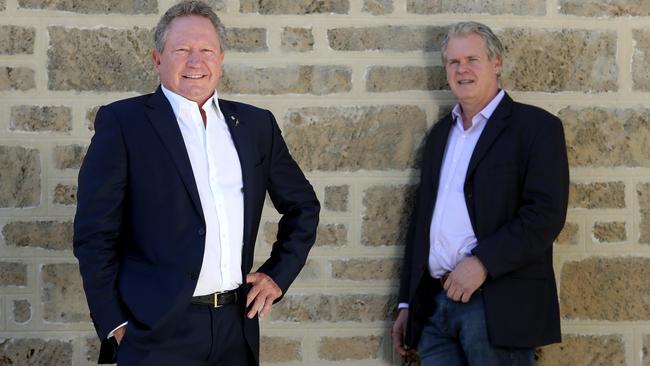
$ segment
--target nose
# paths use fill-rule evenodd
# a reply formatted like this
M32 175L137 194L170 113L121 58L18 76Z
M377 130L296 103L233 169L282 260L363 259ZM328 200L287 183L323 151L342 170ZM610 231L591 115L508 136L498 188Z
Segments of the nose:
M200 56L200 52L196 51L191 51L189 56L187 60L187 64L190 65L195 65L199 64L201 55Z
M462 73L467 71L469 66L467 62L463 61L461 61L458 63L457 70L455 70L459 73Z

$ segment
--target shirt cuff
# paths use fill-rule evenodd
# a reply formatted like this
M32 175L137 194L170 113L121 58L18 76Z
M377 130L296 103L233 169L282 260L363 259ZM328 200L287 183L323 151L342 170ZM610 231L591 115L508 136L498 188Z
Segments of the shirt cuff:
M108 334L107 339L113 337L116 330L122 327L127 325L128 323L128 321L121 324L115 328Z
M409 308L409 304L407 303L399 303L398 305L398 309L407 309Z

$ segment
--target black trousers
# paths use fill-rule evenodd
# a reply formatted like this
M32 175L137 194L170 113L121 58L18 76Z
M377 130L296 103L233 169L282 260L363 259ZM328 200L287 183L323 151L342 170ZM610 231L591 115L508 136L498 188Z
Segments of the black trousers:
M255 366L255 361L243 333L243 327L244 309L238 304L227 305L217 309L207 305L199 305L191 304L186 312L184 320L180 323L174 335L154 349L146 350L140 349L129 343L128 334L123 339L118 349L117 360L117 366Z

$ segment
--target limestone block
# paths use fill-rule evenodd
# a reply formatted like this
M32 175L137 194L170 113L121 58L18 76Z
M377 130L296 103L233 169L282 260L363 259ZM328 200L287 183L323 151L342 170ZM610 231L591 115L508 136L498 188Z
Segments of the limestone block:
M53 203L63 205L75 205L77 201L77 186L73 184L59 184L55 187L54 194Z
M151 50L153 46L152 30L135 27L131 29L118 29L104 28L82 29L53 26L48 28L50 40L48 51L48 89L53 90L105 91L120 91L153 92L159 81L151 57Z
M24 91L36 88L35 87L35 73L33 69L22 67L0 67L0 91Z
M401 67L387 66L374 66L367 69L366 86L366 90L370 92L388 92L406 90L440 90L449 89L446 78L446 72L444 68L440 66L405 66Z
M58 264L47 264L43 266L41 270L43 311L44 311L43 317L45 321L60 323L85 322L90 321L89 312L86 301L78 266L78 264L60 263Z
M286 122L284 127L285 139L293 155L303 170L314 171L401 170L418 167L417 153L426 131L426 113L417 106L385 105L386 106L328 107L313 107L290 109L287 113Z
M55 10L88 14L113 14L117 13L124 14L154 14L158 12L157 0L18 0L19 7L31 9Z
M500 0L502 1L491 0L487 1L483 0L467 0L463 1L445 0L432 1L430 0L407 0L407 11L411 13L424 14L451 13L468 13L491 14L504 14L525 15L538 16L546 14L546 4L545 0Z
M447 27L431 26L398 26L388 25L386 26L364 27L350 27L329 29L327 33L329 42L331 48L338 51L364 51L368 50L389 51L439 51L441 42L447 31Z
M57 169L78 169L80 168L84 158L87 151L87 147L75 144L71 145L62 145L54 147L54 164Z
M332 277L336 279L345 280L363 281L374 280L388 280L399 279L401 269L402 259L394 258L385 258L383 259L341 259L332 261Z
M349 10L349 0L321 0L317 1L309 0L293 0L289 1L283 0L241 0L240 5L240 12L245 13L274 14L290 14L299 15L324 13L347 14Z
M632 75L633 86L634 90L645 91L650 91L650 73L647 72L650 70L650 31L646 30L634 30L633 33L635 48L633 52ZM649 10L650 8L650 3L644 3Z
M348 210L349 192L349 185L340 185L336 186L326 186L324 190L324 207L329 210L340 212L344 212Z
M47 131L58 132L68 132L72 130L72 113L70 107L58 106L42 106L20 105L11 107L10 129L13 130L37 132Z
M579 230L579 225L575 223L571 222L566 222L565 225L555 241L556 244L561 245L577 245L579 238L578 234Z
M620 181L616 182L576 183L572 181L569 187L569 208L603 209L606 208L625 208L625 184Z
M569 162L572 167L611 167L616 166L639 167L650 167L650 145L646 143L650 136L650 108L623 109L592 107L584 108L566 107L557 114L564 124Z
M284 27L281 36L281 48L285 51L304 52L313 50L314 42L314 36L311 28L291 27Z
M62 366L72 366L73 362L73 347L71 341L37 339L35 338L5 338L0 340L0 361L4 365L37 366L51 365Z
M362 221L362 231L361 244L367 246L404 245L407 229L410 224L411 213L415 202L415 185L399 185L397 186L377 186L371 187L366 191L363 199L363 203L365 210Z
M593 229L593 236L598 242L605 243L622 242L627 240L627 236L625 222L595 222Z
M0 262L0 287L15 286L27 286L27 265L23 263L15 262L6 262L2 261L4 262Z
M299 281L311 281L319 279L322 271L319 264L315 260L308 259L305 264L305 265L301 270L296 280Z
M24 323L28 322L31 318L31 303L27 300L21 299L23 300L13 300L13 317L15 322L20 323Z
M267 30L264 28L227 28L226 33L226 48L228 51L249 52L256 52L268 50L267 41Z
M365 322L363 323L389 320L393 309L396 304L396 296L359 294L355 295L328 295L316 294L314 295L288 295L280 302L274 305L273 310L268 314L272 321L295 322Z
M560 290L561 313L564 319L581 320L628 321L646 320L650 320L650 283L647 279L650 275L650 258L630 257L594 257L581 260L566 262L561 269Z
M616 365L625 366L625 344L622 337L618 335L582 335L564 334L561 344L555 344L541 348L538 354L537 366L614 366Z
M99 356L100 340L95 336L91 337L85 339L86 351L86 355L85 360L93 364L96 363Z
M644 244L650 244L650 183L642 183L637 186L637 196L639 204L640 214L639 232L640 231L639 243Z
M7 245L21 247L41 248L51 250L72 250L72 245L73 231L72 222L50 221L18 221L11 222L4 226L2 233Z
M40 201L41 187L41 169L39 153L37 149L32 149L19 146L0 146L0 208L27 207L31 207L39 205Z
M394 11L394 7L393 0L364 0L362 11L367 12L373 15L383 15L392 13Z
M260 361L263 363L302 361L301 344L301 339L277 336L262 336L260 340Z
M10 25L2 25L0 28L0 55L32 54L34 53L35 34L35 29L33 28Z
M296 94L310 94L321 95L346 92L350 91L352 87L351 80L351 69L343 66L327 66L323 65L311 66L264 67L259 68L243 65L227 65L225 69L224 75L220 83L220 92L246 94L268 94L272 95L289 93Z
M94 124L97 112L101 106L95 106L93 107L88 109L87 108L85 117L87 127L90 131L94 131Z
M618 91L618 68L616 60L617 36L614 31L565 29L559 30L537 30L518 28L505 30L499 34L505 49L505 60L501 80L503 86L508 90L551 92L569 91L590 92Z
M559 13L582 16L601 17L634 16L646 16L650 15L650 4L646 1L607 0L559 0Z
M353 337L322 337L319 343L318 354L320 359L332 361L353 360L373 359L378 358L383 340L380 336L355 336Z
M317 237L314 246L317 247L339 247L347 244L348 227L344 224L325 224L321 223L317 229ZM263 227L263 231L264 239L267 244L272 244L276 242L277 228L277 223L271 222L266 222Z

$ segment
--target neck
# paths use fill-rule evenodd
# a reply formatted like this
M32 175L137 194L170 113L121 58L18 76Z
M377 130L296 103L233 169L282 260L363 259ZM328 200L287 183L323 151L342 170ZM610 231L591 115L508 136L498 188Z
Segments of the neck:
M498 87L494 92L489 94L487 97L477 101L466 100L458 101L461 108L461 114L463 118L464 128L467 129L471 126L471 122L475 115L485 108L496 96L499 92Z

